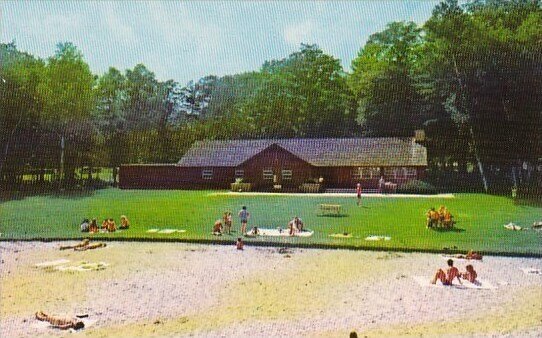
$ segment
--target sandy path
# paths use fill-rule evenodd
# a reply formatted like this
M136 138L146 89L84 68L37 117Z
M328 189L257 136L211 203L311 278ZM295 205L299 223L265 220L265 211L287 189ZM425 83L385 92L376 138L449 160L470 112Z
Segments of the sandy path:
M446 259L438 255L332 250L307 250L295 249L290 253L280 253L274 248L247 247L242 253L229 246L210 246L168 243L109 243L107 248L84 252L58 251L59 243L0 243L0 337L61 336L66 334L47 327L33 319L33 313L39 310L61 314L88 312L87 328L74 334L94 337L117 336L333 336L347 336L352 329L362 336L441 335L452 332L462 336L483 336L500 335L536 337L542 334L542 276L526 275L519 268L528 267L542 269L542 259L487 257L481 262L473 262L480 276L497 287L493 290L478 290L422 287L412 277L420 275L430 278L436 267L444 266ZM83 260L95 262L102 261L111 264L103 271L71 273L36 268L35 263L67 258L72 262ZM463 271L466 262L457 260L456 265Z

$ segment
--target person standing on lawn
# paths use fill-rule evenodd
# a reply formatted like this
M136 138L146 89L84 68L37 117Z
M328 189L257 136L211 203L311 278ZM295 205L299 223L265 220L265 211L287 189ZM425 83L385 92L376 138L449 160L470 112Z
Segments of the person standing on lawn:
M357 199L357 205L360 206L361 204L361 191L362 193L361 183L357 183L356 189Z
M246 232L248 220L250 218L250 214L247 210L247 206L243 206L241 210L239 211L238 215L240 219L241 223L241 233L244 235L246 235L247 231Z

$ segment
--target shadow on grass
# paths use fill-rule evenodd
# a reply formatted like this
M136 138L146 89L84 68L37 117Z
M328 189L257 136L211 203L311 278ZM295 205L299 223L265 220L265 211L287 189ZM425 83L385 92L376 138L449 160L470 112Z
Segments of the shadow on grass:
M27 198L41 196L46 196L54 198L63 199L79 199L91 197L95 194L95 190L75 190L53 191L9 191L0 193L0 202L4 202L20 200Z
M322 217L339 218L347 217L350 215L346 214L320 214L316 216L318 217Z
M451 232L458 233L463 232L466 230L458 227L448 228L436 227L438 228L431 228L432 231L441 232Z

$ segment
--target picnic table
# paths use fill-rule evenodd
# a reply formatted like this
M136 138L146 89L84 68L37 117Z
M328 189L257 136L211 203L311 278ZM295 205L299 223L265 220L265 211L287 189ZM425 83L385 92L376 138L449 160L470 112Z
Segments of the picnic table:
M337 215L341 214L340 213L341 205L335 204L319 204L319 209L322 214L333 213Z

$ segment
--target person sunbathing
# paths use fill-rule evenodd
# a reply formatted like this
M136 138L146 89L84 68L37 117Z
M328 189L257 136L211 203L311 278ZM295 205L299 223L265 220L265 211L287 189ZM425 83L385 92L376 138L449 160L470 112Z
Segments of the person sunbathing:
M434 207L433 207L426 213L427 221L427 228L432 228L437 226L438 224L439 218L439 214L436 212Z
M97 221L94 217L94 220L93 218L90 224L89 231L91 233L97 233L99 230L97 225Z
M447 208L445 206L441 205L438 210L437 213L438 211L439 220L439 224L443 225L444 223L444 216L447 211Z
M91 250L93 249L106 247L106 244L104 243L92 243L94 244L89 244L85 246L79 247L74 248L74 251L82 251Z
M87 246L88 244L89 246L90 240L88 239L84 239L83 241L75 245L62 246L61 245L60 250L72 249L75 249Z
M40 311L35 314L36 319L49 322L53 327L58 328L63 330L72 329L78 330L84 328L84 323L77 318L66 318L54 316L47 315L42 311Z
M431 284L436 284L436 281L439 280L441 281L443 285L451 286L453 282L453 281L456 277L458 281L462 286L462 283L460 279L460 275L459 270L455 267L453 265L453 259L448 259L447 263L449 267L445 273L442 269L437 270L437 271L434 277L431 281Z
M469 282L474 283L476 282L477 274L472 265L471 266L470 264L466 266L466 272L465 272L461 274L461 278L462 278L469 281Z
M453 217L450 212L446 209L445 210L442 216L442 220L441 224L442 224L444 228L449 228L453 227Z
M89 232L89 228L90 222L88 219L85 219L81 222L80 227L81 232Z
M244 246L244 244L242 238L239 237L237 240L236 245L236 249L239 250L243 250Z
M124 215L122 215L120 219L121 219L121 223L119 229L128 229L130 225L130 223L126 216Z
M216 235L221 235L222 233L222 224L221 220L216 220L213 227L213 234Z
M111 218L110 218L107 223L107 231L110 232L115 232L116 230L116 225L115 221Z

